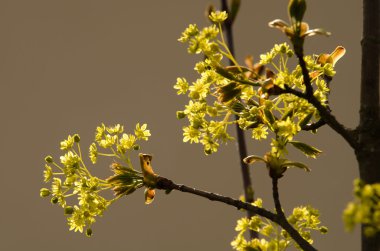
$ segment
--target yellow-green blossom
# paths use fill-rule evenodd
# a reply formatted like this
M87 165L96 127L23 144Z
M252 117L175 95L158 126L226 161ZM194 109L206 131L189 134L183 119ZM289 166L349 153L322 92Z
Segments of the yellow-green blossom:
M201 140L201 144L202 143L204 147L204 151L206 154L210 154L216 152L217 152L219 145L220 144L208 136L204 136Z
M190 141L190 143L199 143L200 131L191 126L188 126L183 128L183 133L184 139L183 137L183 142L187 142Z
M60 178L58 178L54 177L52 183L52 190L51 188L52 193L54 196L58 196L62 195L62 182Z
M60 149L63 150L68 150L72 148L74 143L74 136L73 138L70 134L67 139L67 140L62 141L60 144Z
M228 18L228 15L226 11L217 11L215 12L211 12L211 14L209 16L210 20L216 23L220 23L224 21Z
M147 141L149 136L151 136L150 131L145 128L147 128L147 124L143 124L140 128L140 124L139 123L136 125L135 134L138 140L139 139L145 140Z
M188 92L189 86L189 85L185 78L177 78L177 81L175 85L174 84L174 89L175 89L179 90L177 92L178 95L182 94L186 94L187 90Z
M106 131L111 134L115 134L122 133L124 130L124 126L123 126L119 124L114 125L116 126L110 127L106 127Z
M102 122L101 126L99 126L96 128L95 139L98 143L101 141L105 133L105 131L106 129L104 124Z
M120 146L123 151L127 150L132 149L136 142L136 140L137 140L135 136L131 134L126 134L125 132L122 136L122 138L120 140Z
M95 143L92 143L89 148L89 157L92 163L95 164L97 162L97 158L98 154L97 148Z
M260 125L253 129L252 132L252 138L256 139L257 140L266 139L268 134L267 129L268 129L265 125L261 124Z
M192 84L189 88L190 94L189 92L189 97L193 99L198 99L200 100L206 98L207 95L209 91L209 84L207 84L199 79L197 81Z
M196 24L190 24L182 34L182 36L177 40L181 42L185 42L189 41L189 39L197 35L199 32L198 28Z
M51 179L53 174L52 169L49 165L45 164L45 169L43 173L44 177L44 182L49 182Z
M61 163L66 167L71 168L77 168L79 165L80 157L71 151L66 152L63 157L62 155L60 158Z
M118 137L117 135L112 135L108 134L104 136L106 137L105 138L100 140L99 145L100 146L104 148L108 148L114 145L115 144Z
M278 135L282 136L283 137L288 140L292 140L293 136L298 133L301 129L298 124L297 124L292 121L291 121L290 117L287 117L285 121L283 120L276 123L278 131Z
M75 205L73 214L68 219L68 224L70 227L69 231L73 230L76 232L78 231L82 233L84 228L86 224L86 218L85 213L76 206Z

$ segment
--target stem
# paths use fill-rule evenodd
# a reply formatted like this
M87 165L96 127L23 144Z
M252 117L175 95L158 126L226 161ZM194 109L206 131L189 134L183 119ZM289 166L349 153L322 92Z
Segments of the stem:
M272 178L272 194L274 201L275 206L277 214L280 216L285 217L284 212L283 212L279 197L278 186L278 178Z
M243 162L243 159L248 155L247 150L244 133L237 123L236 125L237 141L238 147L239 159L242 175L245 200L248 203L253 203L254 199L252 184L248 165ZM233 32L232 25L234 21L227 19L224 23L224 31L226 35L227 44L230 52L234 58L235 53L234 49ZM221 0L222 11L229 13L229 9L227 4L227 0ZM258 234L256 231L250 230L249 233L252 239L258 238ZM247 210L247 215L250 220L255 214L251 210ZM234 63L230 58L229 65L233 65ZM238 120L239 119L238 115L235 115L235 119Z
M180 185L173 182L173 181L163 177L157 176L156 188L159 189L168 191L175 190L182 192L193 194L201 197L206 198L212 201L217 201L235 207L239 210L244 209L255 214L263 217L276 223L281 226L284 230L288 232L293 239L303 250L308 251L317 251L314 247L304 239L302 237L298 232L286 219L284 215L283 216L278 213L276 214L265 209L255 206L250 203L235 199L225 196L201 190L184 185ZM278 197L278 189L277 191L277 199Z
M313 90L310 77L309 75L309 71L307 70L306 63L303 57L304 57L303 52L303 47L301 47L301 51L299 52L298 53L295 49L296 55L298 58L299 64L301 68L304 81L304 84L306 88L306 95L308 96L312 96L313 94Z

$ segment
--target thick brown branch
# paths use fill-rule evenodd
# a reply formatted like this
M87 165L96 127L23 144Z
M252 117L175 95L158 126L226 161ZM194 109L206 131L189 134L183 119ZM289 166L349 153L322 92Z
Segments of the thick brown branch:
M168 191L177 190L182 192L189 193L206 198L212 201L217 201L225 204L230 205L238 209L244 209L258 215L270 220L276 223L281 226L284 230L288 232L293 239L303 250L310 251L316 251L316 249L304 239L302 237L289 223L284 216L277 214L271 212L265 209L255 206L250 203L245 202L218 194L196 189L185 185L176 184L172 181L166 178L162 177L158 177L156 188ZM278 190L277 193L278 196Z
M356 151L356 155L359 163L360 178L367 183L371 184L380 182L379 162L380 158L380 116L379 91L380 31L380 0L363 0L363 35L361 43L362 47L361 74L360 118L360 123L358 129L359 147ZM362 251L376 251L380 250L380 233L370 237L365 235L364 230L366 224L362 224Z
M379 0L364 0L363 3L364 18L363 27L363 37L361 42L362 46L361 77L361 85L360 130L372 130L379 127L380 116L379 97L379 74L380 40L380 20L379 15L380 9L379 4L380 6Z

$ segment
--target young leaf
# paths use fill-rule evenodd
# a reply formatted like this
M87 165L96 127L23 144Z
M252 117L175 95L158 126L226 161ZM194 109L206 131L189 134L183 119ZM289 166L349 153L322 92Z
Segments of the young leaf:
M290 145L291 144L299 150L303 152L306 156L314 158L316 158L322 151L316 148L301 142L297 141L289 141Z
M249 155L251 156L248 156L242 160L247 164L252 164L257 161L267 162L265 161L266 160L262 158L262 157L254 155Z
M303 169L308 172L310 172L310 168L308 168L305 164L298 162L294 162L286 160L287 161L284 161L281 165L281 167L297 167Z

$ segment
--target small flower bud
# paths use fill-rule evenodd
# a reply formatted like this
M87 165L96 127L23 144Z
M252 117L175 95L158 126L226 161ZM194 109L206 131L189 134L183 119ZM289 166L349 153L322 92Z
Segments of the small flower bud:
M80 136L77 134L76 134L72 137L74 138L74 142L79 143L80 141Z
M323 226L323 227L320 228L320 232L323 234L327 233L328 232L328 228Z
M182 119L186 117L186 114L182 111L177 111L176 114L177 119Z
M40 191L40 197L46 197L50 195L50 190L46 188L42 188Z
M91 228L87 228L86 231L86 235L87 237L91 237L92 235L92 229Z
M133 148L133 150L137 150L136 151L140 150L140 146L138 145L134 145Z
M57 204L58 202L58 198L56 197L52 197L51 200L52 205L53 204Z
M53 160L52 156L48 155L50 156L46 156L45 158L45 162L49 163L53 163Z
M204 152L207 156L208 155L212 154L212 150L210 149L205 149Z
M68 206L64 208L64 213L65 215L69 215L73 214L74 210L75 209L71 206Z

